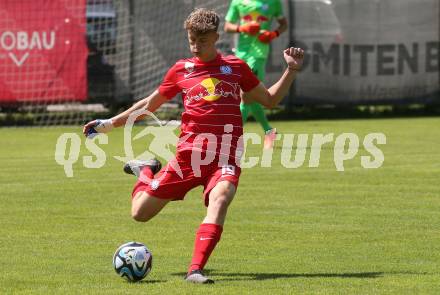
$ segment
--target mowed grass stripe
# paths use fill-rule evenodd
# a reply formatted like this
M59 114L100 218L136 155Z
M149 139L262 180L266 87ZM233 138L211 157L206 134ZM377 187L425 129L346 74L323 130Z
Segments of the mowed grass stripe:
M258 167L243 170L237 195L230 209L222 240L206 268L217 283L213 286L194 286L185 284L181 278L191 257L194 234L205 213L201 200L201 188L191 191L184 202L172 202L158 217L146 224L136 223L130 219L130 193L135 179L122 173L122 163L112 157L124 155L122 129L109 133L109 144L100 146L107 154L106 165L99 169L85 169L81 157L91 155L85 148L83 138L78 162L73 165L74 177L69 179L54 159L56 139L64 132L73 132L81 136L79 127L49 128L18 128L0 129L0 137L5 140L0 146L0 246L1 254L0 294L121 294L136 293L159 294L388 294L438 294L440 290L440 199L440 152L440 118L407 119L273 122L281 133L309 133L309 145L313 133L335 133L335 138L346 131L358 134L361 146L357 155L344 163L345 172L336 171L333 156L335 143L323 145L319 168L309 168L310 145L303 166L297 169L286 169L281 164L281 149L275 148L271 168ZM143 284L128 284L117 277L111 266L111 258L118 245L130 240L145 242L154 254L153 271ZM372 132L383 132L387 137L387 144L379 147L384 152L385 162L380 169L362 169L360 157L370 154L362 147L363 136ZM261 156L261 146L250 145L247 156ZM152 138L132 143L139 154ZM249 123L245 131L262 133L256 124Z

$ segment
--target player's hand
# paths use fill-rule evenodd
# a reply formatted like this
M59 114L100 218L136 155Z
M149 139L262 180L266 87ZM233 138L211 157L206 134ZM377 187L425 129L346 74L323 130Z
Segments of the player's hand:
M87 137L92 137L96 135L98 133L106 133L111 131L114 127L112 122L111 119L99 119L91 121L84 125L83 130L83 134Z
M260 24L256 22L252 21L254 22L245 23L247 24L238 27L238 32L245 33L253 36L258 34L260 30Z
M267 44L269 43L280 35L281 34L277 31L263 31L258 37L259 41L263 43Z
M291 47L285 50L284 51L284 58L287 64L289 69L294 70L296 71L301 69L303 63L304 57L304 50L300 48L297 48Z

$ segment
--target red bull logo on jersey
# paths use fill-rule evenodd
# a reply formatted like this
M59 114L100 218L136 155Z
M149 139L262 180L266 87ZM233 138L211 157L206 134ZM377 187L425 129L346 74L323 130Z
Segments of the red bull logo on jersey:
M239 91L240 89L238 83L232 83L219 79L213 77L209 77L202 80L202 81L191 88L185 90L186 98L185 102L188 106L188 104L202 100L202 99L209 102L213 102L218 100L223 97L231 97L239 99Z
M245 22L252 22L252 21L256 22L261 23L269 21L269 18L263 15L256 11L254 11L242 17L242 20Z

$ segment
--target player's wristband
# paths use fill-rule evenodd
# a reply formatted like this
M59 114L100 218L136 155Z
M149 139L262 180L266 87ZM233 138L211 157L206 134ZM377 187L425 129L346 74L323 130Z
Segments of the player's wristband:
M274 32L276 35L277 38L278 36L279 38L280 34L279 30L275 30Z
M236 32L239 33L240 33L240 25L237 25Z
M100 119L99 121L98 119L94 128L98 133L106 133L111 131L114 127L111 119Z

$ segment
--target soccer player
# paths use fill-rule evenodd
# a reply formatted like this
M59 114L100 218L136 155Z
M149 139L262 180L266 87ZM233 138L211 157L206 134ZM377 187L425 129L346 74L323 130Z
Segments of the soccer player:
M280 0L232 0L225 18L225 23L224 30L229 33L240 33L235 55L246 62L259 79L264 83L266 62L269 54L269 44L287 29L287 21L283 14L282 4ZM244 123L251 113L256 120L262 127L265 133L264 148L272 148L276 135L276 129L271 127L261 104L257 102L248 103L242 102L240 107ZM275 31L271 31L272 19L277 19L278 27Z
M152 112L179 93L183 96L184 110L182 117L181 132L177 146L176 157L163 168L157 160L142 161L134 160L125 165L124 170L129 173L138 175L138 179L132 193L132 216L136 221L145 222L154 217L171 201L184 199L186 193L196 186L204 185L203 195L207 213L196 234L193 256L185 279L189 282L198 283L214 283L201 272L221 236L228 208L234 197L239 182L240 170L237 151L243 131L240 109L240 94L247 101L255 100L267 107L274 107L287 93L303 61L303 50L296 48L288 48L283 52L286 63L286 68L278 82L267 90L245 62L233 56L223 56L217 52L215 45L219 37L218 31L219 17L214 11L201 8L195 10L189 15L184 24L187 34L192 58L179 60L169 70L159 88L150 95L136 103L129 109L110 119L104 120L94 120L86 124L83 129L85 136L94 132L108 132L114 127L123 126L131 115L141 110ZM205 159L212 159L207 164Z

